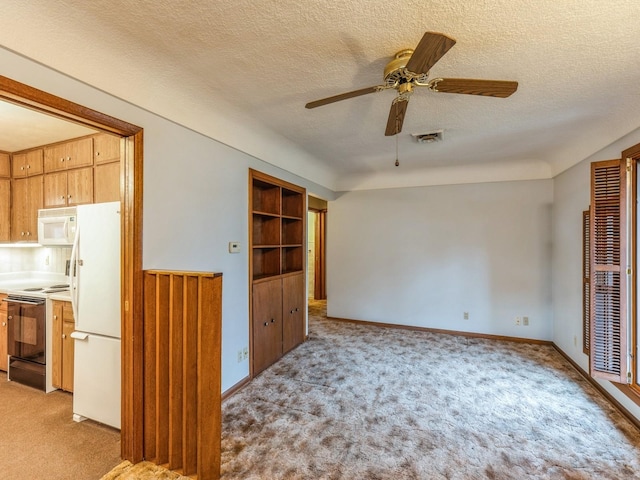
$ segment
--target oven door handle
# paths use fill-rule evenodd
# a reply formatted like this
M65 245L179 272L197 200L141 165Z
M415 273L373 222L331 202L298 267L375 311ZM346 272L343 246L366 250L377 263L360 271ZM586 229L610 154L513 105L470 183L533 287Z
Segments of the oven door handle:
M14 303L32 305L41 305L45 302L32 301L20 300L5 298L1 300L8 303Z

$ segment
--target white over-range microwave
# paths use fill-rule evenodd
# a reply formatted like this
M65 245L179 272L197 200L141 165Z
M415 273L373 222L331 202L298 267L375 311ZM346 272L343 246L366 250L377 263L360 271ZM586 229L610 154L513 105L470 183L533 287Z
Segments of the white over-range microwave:
M38 210L38 243L44 246L68 246L73 245L76 232L76 207L66 207L64 208L42 209Z

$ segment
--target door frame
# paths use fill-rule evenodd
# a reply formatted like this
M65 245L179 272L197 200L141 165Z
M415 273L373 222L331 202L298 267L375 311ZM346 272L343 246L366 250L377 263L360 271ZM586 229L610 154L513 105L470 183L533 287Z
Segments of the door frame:
M315 225L314 230L315 234L314 243L314 300L326 300L327 297L326 292L326 223L327 209L308 208L308 211L315 213Z
M121 312L122 376L121 401L122 410L121 427L121 457L134 463L143 460L143 378L144 346L142 287L142 212L143 172L143 132L142 128L0 75L0 99L27 108L104 132L118 135L124 138L124 156L121 160L120 188L122 211L121 238L122 242L121 263L121 283L122 287Z

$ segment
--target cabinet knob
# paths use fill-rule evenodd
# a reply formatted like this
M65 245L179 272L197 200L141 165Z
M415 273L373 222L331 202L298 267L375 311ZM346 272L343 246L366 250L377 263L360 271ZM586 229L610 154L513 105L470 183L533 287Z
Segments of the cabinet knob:
M268 326L269 324L269 322L265 322L264 325L264 326Z
M290 314L293 314L294 312L293 308L291 311L290 309Z
M30 169L30 165L27 165L26 168L29 169Z
M6 326L6 322L2 322L2 326L5 327Z
M295 308L295 311L298 312L299 310L299 308Z
M271 323L275 323L275 319L272 318L271 321Z
M24 236L25 234L24 230L22 233L21 231L21 236Z
M9 315L7 318L8 320L12 320L13 318L13 316Z
M56 316L58 315L54 315L53 318L55 320L57 320L58 317Z
M20 170L24 170L25 168L26 167L22 166L21 165Z
M60 158L60 162L64 162L65 159L64 158Z
M73 196L69 195L67 197L68 199L72 199L70 198Z
M65 339L66 338L66 334L62 334L62 338Z
M63 201L65 198L65 196L63 195L60 197Z

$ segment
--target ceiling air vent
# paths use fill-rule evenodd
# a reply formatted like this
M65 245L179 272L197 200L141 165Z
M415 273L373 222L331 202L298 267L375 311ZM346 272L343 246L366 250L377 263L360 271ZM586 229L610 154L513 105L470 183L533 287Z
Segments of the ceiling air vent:
M442 140L443 136L443 130L432 131L434 132L424 133L412 133L411 135L415 138L418 143L433 143Z

